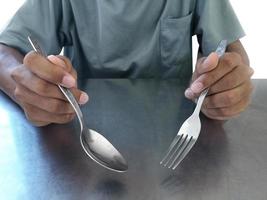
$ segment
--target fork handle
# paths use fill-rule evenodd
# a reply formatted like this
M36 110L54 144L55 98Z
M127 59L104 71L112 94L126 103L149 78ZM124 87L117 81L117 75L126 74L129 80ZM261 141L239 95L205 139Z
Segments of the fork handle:
M193 113L195 115L199 115L203 102L208 92L209 88L208 88L204 90L200 95L197 101L197 104Z

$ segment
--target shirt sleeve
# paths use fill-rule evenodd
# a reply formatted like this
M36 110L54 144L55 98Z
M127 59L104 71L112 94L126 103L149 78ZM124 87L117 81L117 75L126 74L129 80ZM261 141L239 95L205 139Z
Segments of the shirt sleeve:
M240 23L236 16L232 7L229 0L197 0L195 10L196 8L194 19L194 34L197 36L203 55L207 56L210 52L214 51L221 40L226 39L230 43L234 42L245 35Z
M65 42L64 32L62 29L62 7L61 0L27 0L22 6L16 13L11 20L7 26L0 35L0 43L2 43L17 49L24 54L32 50L27 38L30 35L36 38L48 54L58 54Z

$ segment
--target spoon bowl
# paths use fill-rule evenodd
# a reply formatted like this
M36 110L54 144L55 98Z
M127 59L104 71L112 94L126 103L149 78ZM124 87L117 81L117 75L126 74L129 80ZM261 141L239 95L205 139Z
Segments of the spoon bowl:
M123 172L127 170L128 168L127 162L119 152L107 139L97 132L91 129L84 129L80 136L80 141L82 146L84 150L90 158L94 160L104 167L105 167L111 170L119 172Z

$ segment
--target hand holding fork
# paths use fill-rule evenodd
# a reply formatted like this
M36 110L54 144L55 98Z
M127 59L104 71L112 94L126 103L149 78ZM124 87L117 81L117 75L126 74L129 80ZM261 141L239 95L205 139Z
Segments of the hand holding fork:
M164 166L169 168L176 169L176 168L189 152L195 143L198 138L200 132L201 126L199 115L201 108L203 102L207 94L209 89L207 87L200 95L197 101L197 104L195 109L192 115L184 122L175 138L173 140L167 152L164 157L160 163ZM221 57L224 53L226 49L227 44L227 40L222 40L219 44L216 50L216 53Z

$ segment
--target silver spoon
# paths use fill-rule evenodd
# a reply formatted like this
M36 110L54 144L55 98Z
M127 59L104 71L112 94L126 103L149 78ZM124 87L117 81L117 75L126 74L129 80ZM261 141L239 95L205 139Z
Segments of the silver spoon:
M80 138L80 142L83 149L90 158L102 166L108 169L118 172L124 172L128 169L128 165L125 159L115 147L103 136L94 130L88 129L83 119L83 115L77 102L70 90L60 85L58 85L59 88L70 103L74 109L78 118L80 125L81 129ZM36 39L29 35L28 39L31 45L35 51L46 58L47 56L38 43Z

